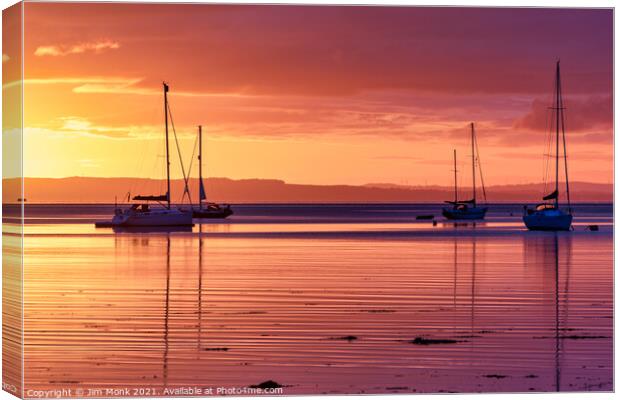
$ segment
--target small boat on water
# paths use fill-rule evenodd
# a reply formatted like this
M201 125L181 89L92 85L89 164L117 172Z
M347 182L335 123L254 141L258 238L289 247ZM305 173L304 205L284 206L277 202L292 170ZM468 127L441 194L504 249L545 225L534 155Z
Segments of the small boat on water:
M472 183L473 197L469 200L458 200L457 172L456 161L456 150L454 150L454 201L446 201L447 205L451 203L452 207L444 207L441 212L445 218L452 220L475 220L484 219L484 218L489 207L483 206L478 206L476 198L476 161L478 158L477 147L477 143L475 135L474 122L471 123L471 139L472 161ZM486 195L481 169L480 171L481 180L484 197L486 201Z
M164 207L151 208L148 203L142 203L140 204L134 204L130 207L126 209L116 208L115 213L111 221L95 221L95 227L166 227L193 226L192 218L192 214L181 210ZM144 198L145 196L135 196L134 201L140 197ZM155 200L152 195L150 200Z
M542 231L566 231L571 229L573 216L570 201L570 197L566 150L566 144L564 118L564 106L561 92L560 63L558 60L556 66L554 102L551 108L553 124L555 125L555 187L553 192L543 197L544 203L539 204L532 209L524 205L524 212L523 219L524 223L529 230ZM560 152L560 140L562 141L566 188L567 210L560 209L559 196L559 174Z
M199 152L198 156L199 168L199 201L198 208L193 207L192 210L193 218L202 219L202 218L223 219L233 214L233 211L229 205L222 205L212 202L206 202L207 198L202 176L202 126L199 126Z
M134 196L133 200L141 202L132 205L128 208L124 209L116 207L112 219L108 221L99 221L95 222L95 227L140 227L193 226L192 213L190 212L172 208L170 197L170 171L168 117L169 110L167 96L169 89L167 84L163 82L164 94L165 128L166 160L167 182L167 192L162 195L150 195L146 196L142 195ZM158 202L159 207L151 207L150 201Z

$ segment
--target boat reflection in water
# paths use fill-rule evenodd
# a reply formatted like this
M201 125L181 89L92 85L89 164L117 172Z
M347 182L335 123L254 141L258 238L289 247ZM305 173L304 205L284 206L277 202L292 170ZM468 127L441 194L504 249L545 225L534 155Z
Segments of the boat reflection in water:
M556 232L541 234L533 236L526 236L524 240L526 260L526 269L534 266L542 269L542 281L544 297L543 301L550 323L547 329L553 334L543 338L553 340L554 353L552 379L552 389L558 392L562 390L569 390L569 388L562 388L562 362L564 350L565 333L574 330L569 325L569 291L572 239L571 235L562 235ZM561 289L561 281L563 281L563 289Z
M453 284L453 304L454 316L456 317L462 307L459 307L459 298L464 298L464 306L467 311L468 307L469 319L469 331L468 335L471 339L475 337L476 316L475 312L476 300L476 278L477 256L477 239L474 235L465 240L455 236L453 240L454 241L453 254L453 269L454 273ZM469 242L470 249L464 251L465 255L469 255L469 260L459 259L459 242L461 251L468 243ZM463 284L464 295L459 295L459 283L458 278L460 273L465 275L465 281ZM454 331L455 335L459 335L459 325L454 317ZM474 341L470 341L470 351L475 351L474 345ZM460 329L465 328L465 324L461 323ZM466 278L469 273L469 279Z
M164 319L164 330L163 340L164 344L163 359L163 385L164 387L168 385L168 364L169 342L169 326L170 304L170 271L170 235L168 234L166 238L166 279L165 296Z
M162 234L180 232L191 233L193 229L193 226L182 225L177 226L113 226L111 230L115 233L157 233Z

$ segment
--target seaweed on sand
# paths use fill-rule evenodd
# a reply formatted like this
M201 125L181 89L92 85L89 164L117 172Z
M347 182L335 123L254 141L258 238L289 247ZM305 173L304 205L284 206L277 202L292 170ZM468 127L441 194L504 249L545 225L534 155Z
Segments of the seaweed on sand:
M487 375L483 375L483 377L490 378L498 379L502 379L507 377L507 375L493 374L489 374Z
M466 342L462 340L448 339L434 339L421 337L417 337L414 339L409 341L409 343L419 345L445 344L452 344L462 342Z
M349 342L351 342L358 339L358 337L357 336L349 335L347 336L337 337L333 337L329 339L338 340L345 340Z
M251 388L270 389L279 388L283 388L284 386L272 380L268 380L258 384L248 386Z

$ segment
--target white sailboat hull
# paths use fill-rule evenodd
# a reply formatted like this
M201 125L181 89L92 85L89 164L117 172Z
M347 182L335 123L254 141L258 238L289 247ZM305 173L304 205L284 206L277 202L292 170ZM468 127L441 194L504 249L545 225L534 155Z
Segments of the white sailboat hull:
M111 225L116 226L128 227L165 226L193 226L192 213L179 210L171 210L165 209L163 210L154 210L146 212L136 212L132 210L128 210L113 217Z

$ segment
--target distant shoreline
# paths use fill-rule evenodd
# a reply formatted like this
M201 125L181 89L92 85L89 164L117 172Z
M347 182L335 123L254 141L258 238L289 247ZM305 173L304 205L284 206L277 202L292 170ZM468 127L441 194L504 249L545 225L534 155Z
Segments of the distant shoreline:
M437 205L442 206L447 204L441 202L431 201L425 202L421 201L401 202L379 202L359 201L357 202L245 202L225 203L234 206L322 206L320 205L331 206L364 205ZM51 205L60 206L65 205L70 206L74 205L89 206L114 206L115 203L103 202L99 203L89 202L24 202L24 206L33 205ZM480 202L480 204L484 204L489 206L498 205L511 205L538 204L535 202L527 202L515 200L515 201ZM571 205L613 205L614 201L572 201ZM171 203L175 206L189 206L189 203ZM22 203L15 202L13 203L3 203L3 205L21 205ZM133 202L125 202L116 204L120 206L134 203ZM562 203L560 206L567 205ZM154 206L158 203L152 203ZM197 203L192 204L197 206Z
M363 185L313 185L295 184L273 179L250 179L234 180L226 178L209 178L204 180L208 200L226 204L435 204L454 199L454 188L446 186L398 186L378 183ZM137 178L95 178L73 177L69 178L25 178L23 182L19 178L3 179L3 204L18 203L16 199L25 198L27 204L105 204L126 203L128 199L138 194L147 195L163 195L166 190L165 182L160 180ZM522 203L532 204L541 202L543 195L548 194L550 186L542 183L486 186L487 203L507 204ZM583 182L570 182L572 203L613 203L613 184L603 184ZM172 180L170 190L173 201L180 201L185 185L183 180ZM190 179L189 186L192 202L196 204L198 189L198 179ZM458 191L459 200L473 197L471 187L463 186ZM477 192L478 202L484 200L483 191ZM566 198L561 190L560 197L562 203L566 203ZM564 189L564 182L559 187Z

